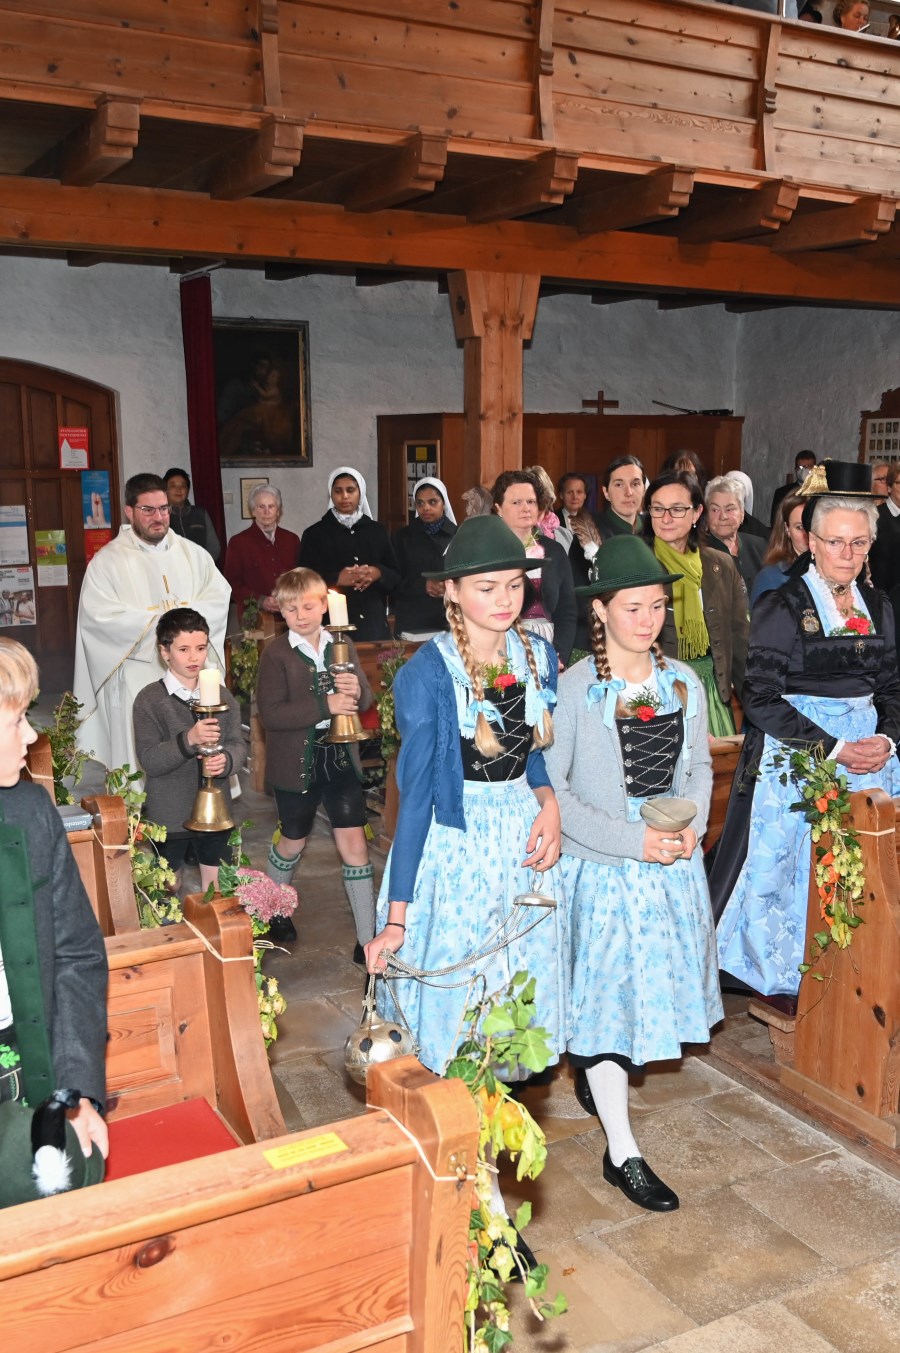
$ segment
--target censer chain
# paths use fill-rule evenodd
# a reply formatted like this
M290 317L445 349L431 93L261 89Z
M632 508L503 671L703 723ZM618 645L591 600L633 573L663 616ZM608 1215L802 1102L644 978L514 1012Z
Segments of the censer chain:
M535 916L525 928L508 934L504 932L517 921L519 913L524 909L517 906L509 916L504 919L482 947L453 964L439 969L428 970L415 967L387 950L381 950L386 966L385 976L411 978L446 989L467 986L472 980L470 976L459 982L451 983L432 983L428 979L448 976L469 968L488 959L516 940L520 940L546 917L547 912Z

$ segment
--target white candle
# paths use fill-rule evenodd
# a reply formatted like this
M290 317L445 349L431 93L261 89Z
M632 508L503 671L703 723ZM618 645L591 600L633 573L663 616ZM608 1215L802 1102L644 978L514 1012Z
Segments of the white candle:
M334 627L349 626L347 600L344 594L329 589L327 594L329 617L329 624Z
M199 674L199 704L206 706L212 706L220 703L220 674L218 668L203 668Z

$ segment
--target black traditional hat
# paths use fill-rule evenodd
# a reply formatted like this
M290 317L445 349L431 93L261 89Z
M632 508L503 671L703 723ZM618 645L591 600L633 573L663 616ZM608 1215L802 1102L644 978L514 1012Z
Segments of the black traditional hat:
M811 528L812 518L816 503L823 497L857 497L874 501L872 490L872 470L870 465L858 462L847 462L827 459L814 467L803 483L796 491L796 495L806 500L802 516L802 524L807 533Z

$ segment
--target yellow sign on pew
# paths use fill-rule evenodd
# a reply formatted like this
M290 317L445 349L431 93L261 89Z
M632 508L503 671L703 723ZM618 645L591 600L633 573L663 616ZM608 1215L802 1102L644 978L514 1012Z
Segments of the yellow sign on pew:
M286 1168L314 1160L349 1149L346 1143L341 1140L335 1132L329 1132L321 1135L265 1150L262 1154L273 1169Z

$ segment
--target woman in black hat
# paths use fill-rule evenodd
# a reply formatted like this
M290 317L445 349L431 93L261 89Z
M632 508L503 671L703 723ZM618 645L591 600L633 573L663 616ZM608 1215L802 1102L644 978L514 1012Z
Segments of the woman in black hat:
M423 970L444 969L479 949L511 912L514 897L527 889L531 870L550 871L559 858L559 813L541 751L551 739L558 665L555 650L520 624L527 556L519 539L495 516L467 519L449 544L441 572L426 575L444 580L449 631L426 642L396 675L393 690L401 747L397 770L400 799L398 823L378 902L378 935L365 947L369 972L384 971L384 949ZM455 1054L467 998L466 982L483 973L489 993L505 987L516 972L526 968L537 980L538 1024L548 1030L558 1053L565 1042L559 955L564 951L561 909L548 912L523 940L501 947L488 959L455 973L452 986L406 978L395 983L401 1007L417 1039L421 1061L440 1075Z
M722 970L788 1011L794 1006L804 954L810 859L810 827L801 814L790 811L798 789L784 773L784 759L792 750L821 748L846 777L851 790L878 787L893 795L900 793L900 776L895 743L900 737L900 693L892 611L884 596L864 581L864 564L875 534L877 520L868 465L827 461L804 482L804 525L809 533L809 551L799 558L784 586L761 597L754 608L743 698L747 734L710 883L718 927L719 962Z
M548 768L560 805L563 839L562 871L571 925L571 975L568 1054L577 1071L579 1099L599 1115L609 1141L603 1161L603 1177L639 1206L656 1211L674 1211L679 1200L643 1160L628 1118L628 1070L649 1062L681 1057L681 1044L705 1042L723 1013L718 985L714 928L699 842L705 832L712 782L703 685L688 665L665 658L657 642L666 617L666 588L680 576L665 571L643 540L620 535L605 543L597 558L594 582L578 591L590 600L593 656L576 664L561 678L553 747L547 753ZM692 800L672 826L652 826L653 808L673 819L675 799Z

